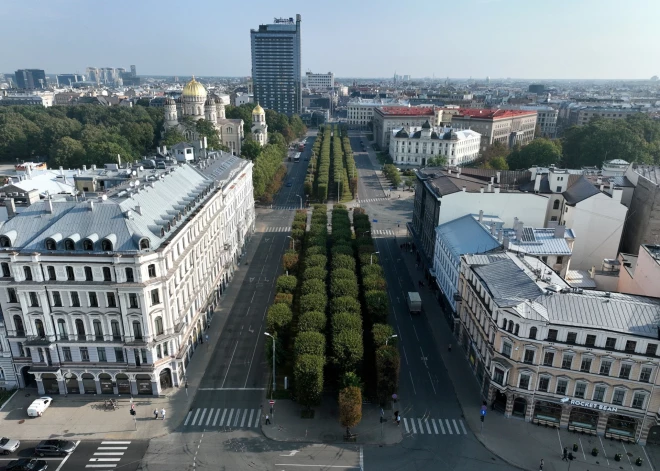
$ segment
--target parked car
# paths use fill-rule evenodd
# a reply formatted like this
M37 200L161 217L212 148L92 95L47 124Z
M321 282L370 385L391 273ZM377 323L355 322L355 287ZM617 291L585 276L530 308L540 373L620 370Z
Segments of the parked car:
M0 452L6 455L14 452L18 449L20 445L20 441L4 437L3 436L0 440Z
M44 460L40 460L33 458L25 458L23 459L15 460L10 462L5 469L9 471L44 471L48 469L48 463Z
M27 412L28 416L33 417L37 417L41 416L46 409L51 405L52 401L52 397L42 397L32 402L32 404L28 407Z
M35 448L35 454L41 457L48 455L65 456L71 454L76 448L76 442L65 440L42 440Z

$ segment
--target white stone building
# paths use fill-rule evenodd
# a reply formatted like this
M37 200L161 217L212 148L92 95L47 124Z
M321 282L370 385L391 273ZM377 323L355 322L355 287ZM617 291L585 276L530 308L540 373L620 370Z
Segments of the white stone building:
M408 106L408 101L397 99L387 99L379 98L373 99L355 98L350 100L347 105L347 124L352 127L365 128L370 125L374 114L375 107L395 105Z
M477 159L479 152L481 137L480 133L470 130L457 130L450 128L432 127L427 120L421 127L414 127L396 129L391 132L389 151L390 156L393 160L395 165L425 166L429 159L440 156L445 158L448 165L455 166L465 164Z
M4 352L11 352L16 369L4 371L4 377L23 387L36 384L39 394L131 394L158 395L165 389L183 384L188 363L201 338L217 298L230 280L243 250L246 239L253 232L255 216L252 183L252 163L230 154L212 153L196 167L187 164L162 170L154 170L138 184L136 176L101 193L88 193L86 200L42 200L0 225L0 301L6 330L0 337Z
M334 75L331 71L325 74L317 74L310 72L306 72L306 86L311 90L330 90L334 88Z

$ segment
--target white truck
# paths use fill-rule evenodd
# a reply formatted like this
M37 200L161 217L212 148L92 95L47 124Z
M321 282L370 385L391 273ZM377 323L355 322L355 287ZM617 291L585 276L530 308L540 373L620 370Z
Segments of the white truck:
M418 292L407 292L407 301L409 309L410 314L421 314L422 310L422 303L421 298Z

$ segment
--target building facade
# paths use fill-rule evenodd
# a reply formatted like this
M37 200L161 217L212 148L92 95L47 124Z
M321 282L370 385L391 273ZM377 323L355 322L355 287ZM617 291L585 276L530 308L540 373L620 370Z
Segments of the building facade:
M47 87L47 81L45 71L41 69L20 69L15 71L15 82L16 88L23 89L43 89Z
M382 149L389 149L393 130L397 129L415 127L420 127L427 121L433 126L440 126L434 107L385 106L374 108L373 117L373 127L374 139L377 145Z
M8 92L10 91L0 91L0 106L29 105L48 107L53 106L55 99L55 95L53 92L46 90L25 90L24 92L16 91Z
M493 409L503 411L506 417L518 417L541 425L564 428L577 432L644 444L649 433L658 430L658 410L660 395L656 387L658 383L658 322L660 307L658 299L604 292L572 289L539 260L510 253L463 256L460 277L460 321L455 331L482 389L483 397Z
M150 173L138 187L135 177L102 193L88 193L86 200L41 200L0 226L0 305L5 318L6 338L15 366L14 379L22 387L36 385L40 394L105 394L158 395L165 389L183 384L188 364L201 339L213 306L231 278L246 241L254 229L254 203L252 197L252 163L228 154L213 153L197 166L184 165Z
M330 90L334 89L334 75L331 71L325 74L316 74L309 71L306 74L306 86L311 90Z
M375 108L383 106L408 106L408 102L406 100L385 98L377 98L373 99L361 98L356 98L350 99L347 105L347 124L352 127L364 129L371 126Z
M657 297L660 298L660 284L656 281L660 279L660 247L656 244L651 245L647 244L643 244L640 248L638 255L634 255L619 253L618 257L619 265L619 272L617 288L618 292L637 295Z
M254 100L265 107L287 115L300 114L302 110L301 38L301 15L297 14L295 18L285 18L275 19L273 24L260 25L257 30L251 29L251 35L252 75Z
M523 146L531 142L534 138L534 134L537 121L537 112L524 110L505 110L499 109L495 110L481 109L460 109L458 113L451 117L452 126L464 129L471 129L481 134L482 138L481 147L482 151L497 141L511 148L518 144Z

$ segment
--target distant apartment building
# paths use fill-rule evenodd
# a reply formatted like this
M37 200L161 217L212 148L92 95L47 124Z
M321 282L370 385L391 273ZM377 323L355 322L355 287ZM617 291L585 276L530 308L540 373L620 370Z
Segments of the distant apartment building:
M28 105L48 107L53 106L55 99L55 95L53 92L46 90L40 90L28 89L23 91L19 90L0 90L0 106Z
M350 99L347 105L347 123L350 127L354 127L364 129L370 126L374 115L374 111L377 107L386 106L408 106L408 101L396 98L358 98Z
M45 71L41 69L20 69L15 71L15 87L21 89L43 89L47 87L47 81Z
M334 75L331 71L325 74L316 74L308 71L306 74L306 81L307 87L311 90L329 90L334 89Z
M523 146L531 142L534 138L534 134L537 121L537 112L525 110L505 110L499 109L495 110L481 109L460 109L458 113L451 117L453 127L465 129L471 129L481 134L481 152L497 141L511 148L518 144Z
M73 83L81 82L85 80L85 76L78 74L56 74L57 87L67 87L72 86Z
M520 106L502 106L501 109L533 111L537 111L537 120L536 124L539 129L540 133L538 137L555 138L557 134L557 124L559 112L557 109L547 105L540 105L536 106L530 105L522 105Z
M626 119L628 116L640 113L639 109L613 107L596 107L583 106L571 108L568 114L568 125L584 125L593 119L597 118L611 120Z
M420 127L427 121L433 126L438 126L435 107L389 106L382 106L374 108L372 121L373 125L374 140L379 147L384 150L389 148L392 130L397 129L415 127Z
M254 102L254 95L250 93L238 92L234 98L234 102L233 105L236 106L241 106L241 105Z

